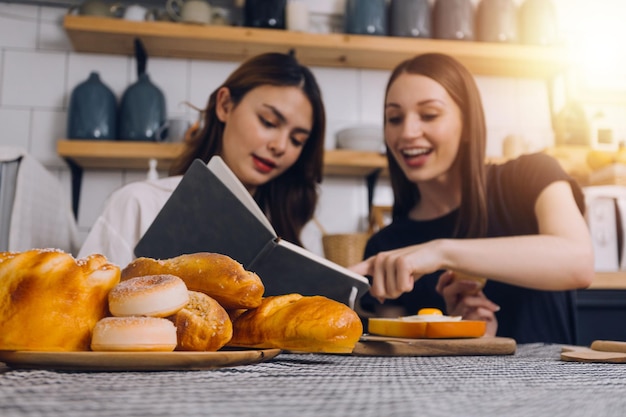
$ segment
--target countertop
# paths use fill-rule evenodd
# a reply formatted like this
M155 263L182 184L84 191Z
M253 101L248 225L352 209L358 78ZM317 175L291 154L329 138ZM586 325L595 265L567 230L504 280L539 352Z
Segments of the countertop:
M557 345L519 345L514 355L496 356L401 357L362 357L342 355L301 354L283 353L264 363L207 371L165 372L121 372L113 373L61 372L38 370L13 370L0 367L0 413L3 417L40 415L45 416L227 416L316 417L471 416L534 416L604 416L623 416L626 408L626 364L604 364L565 362L560 360L561 347Z

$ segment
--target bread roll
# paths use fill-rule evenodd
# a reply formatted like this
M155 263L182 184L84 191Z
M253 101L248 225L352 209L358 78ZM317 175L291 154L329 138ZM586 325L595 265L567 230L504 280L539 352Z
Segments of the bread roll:
M233 322L233 336L229 345L262 348L278 348L286 350L313 352L340 353L351 353L363 332L361 320L355 312L345 305L322 296L316 296L304 297L298 294L279 295L265 298L259 307L247 311L235 318Z
M259 306L264 292L264 287L260 278L255 273L245 270L242 265L228 256L215 253L204 252L184 255L164 260L157 260L143 257L135 260L122 270L122 281L138 276L149 275L171 274L180 277L185 283L189 290L205 293L220 303L225 309L252 308Z
M216 301L204 293L189 291L189 303L181 310L169 318L174 324L177 330L177 345L176 350L191 351L215 351L223 347L232 338L232 323L225 309Z
M106 257L96 254L76 261L71 255L58 250L35 249L19 253L4 252L0 254L0 350L78 351L89 350L93 327L97 322L108 314L107 294L120 281L120 270L118 266L108 263Z

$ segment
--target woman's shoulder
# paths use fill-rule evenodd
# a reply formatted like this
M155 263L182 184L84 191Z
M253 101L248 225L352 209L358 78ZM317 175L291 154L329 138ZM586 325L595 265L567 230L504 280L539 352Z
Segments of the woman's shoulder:
M487 171L488 181L492 181L512 183L527 183L539 182L544 184L559 180L570 180L569 176L563 169L559 162L553 157L547 154L540 152L522 155L514 159L509 160L501 164L490 164Z
M169 197L181 180L182 176L175 176L154 180L131 182L114 191L110 196L108 206L132 205L153 204L160 204L165 202Z
M524 154L500 164L490 164L491 167L501 171L510 171L529 170L550 168L548 169L560 168L559 162L552 156L542 152L534 152L536 153Z

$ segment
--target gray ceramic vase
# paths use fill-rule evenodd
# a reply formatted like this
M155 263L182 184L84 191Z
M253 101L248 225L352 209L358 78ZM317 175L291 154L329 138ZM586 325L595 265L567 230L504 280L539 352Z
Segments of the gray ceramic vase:
M389 23L390 35L394 36L405 37L430 38L432 36L431 21L431 8L428 0L391 0L389 8Z

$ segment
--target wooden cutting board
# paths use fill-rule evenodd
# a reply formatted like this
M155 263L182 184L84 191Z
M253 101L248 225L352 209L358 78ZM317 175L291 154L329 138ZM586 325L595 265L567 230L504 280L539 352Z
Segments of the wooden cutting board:
M514 354L516 350L516 343L514 339L501 337L488 337L461 339L409 339L368 335L364 335L354 348L352 354L360 356L455 356L478 355L507 355Z
M562 347L561 359L565 361L580 362L605 363L626 363L626 342L615 341L595 340L591 345L591 347L571 346Z

